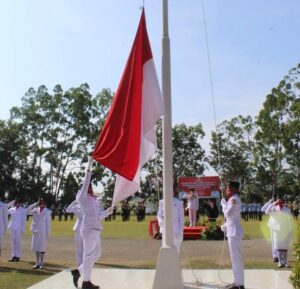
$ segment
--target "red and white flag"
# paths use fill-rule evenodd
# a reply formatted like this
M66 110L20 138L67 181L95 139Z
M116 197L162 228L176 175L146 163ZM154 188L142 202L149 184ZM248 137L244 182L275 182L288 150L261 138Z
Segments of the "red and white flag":
M117 174L113 199L113 206L138 191L140 184L140 171L143 166L156 151L156 122L163 114L163 101L155 69L150 45L146 28L145 14L143 9L138 29L128 60L119 85L93 154L93 158L98 162L110 169Z

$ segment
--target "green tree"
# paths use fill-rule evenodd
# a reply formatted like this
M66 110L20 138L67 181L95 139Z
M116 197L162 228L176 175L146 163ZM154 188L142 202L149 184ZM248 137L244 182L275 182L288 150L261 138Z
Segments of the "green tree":
M242 185L242 189L246 199L250 199L253 198L253 192L257 193L258 190L257 185L262 166L256 149L257 145L255 138L257 127L251 116L240 116L235 117L228 121L223 121L217 128L217 132L212 132L212 138L210 155L209 160L210 165L217 171L224 181L231 179L236 179L240 181Z
M272 93L267 96L262 109L259 113L257 121L258 127L256 138L259 144L258 150L260 153L264 166L272 181L273 193L283 191L287 194L292 194L296 195L300 187L300 113L299 94L300 72L300 65L299 67L291 69L288 75L281 81L277 87L272 89Z
M78 182L77 181L72 173L73 172L70 172L64 182L63 187L63 192L61 196L61 200L63 205L67 205L71 203L75 198L79 188Z
M51 96L46 87L42 85L36 91L31 87L22 99L22 107L11 109L11 120L20 124L22 128L21 134L23 139L27 142L30 149L27 164L29 169L31 170L28 176L29 181L37 183L41 179L46 178L47 182L47 192L53 195L57 198L63 188L62 185L70 170L74 172L75 176L79 179L82 175L81 163L86 161L87 154L91 151L96 141L100 129L110 104L112 97L110 90L104 90L95 97L91 96L88 84L83 84L76 88L72 88L65 92L62 89L60 85L56 85ZM104 168L97 170L98 173L104 172ZM96 180L101 178L97 175Z
M204 169L204 160L205 152L201 146L200 142L204 135L201 123L193 126L188 126L185 124L177 124L172 129L173 159L174 191L177 189L177 179L181 176L202 176ZM145 165L144 170L147 178L143 180L142 188L154 196L156 194L162 193L162 124L160 120L157 126L157 138L158 150L154 157Z
M11 193L12 197L16 197L16 194L18 183L17 179L20 179L20 175L16 176L16 171L22 172L23 168L24 158L26 158L26 142L21 138L20 131L20 125L13 123L9 121L0 121L0 164L1 162L0 171L0 197L3 199L6 193Z

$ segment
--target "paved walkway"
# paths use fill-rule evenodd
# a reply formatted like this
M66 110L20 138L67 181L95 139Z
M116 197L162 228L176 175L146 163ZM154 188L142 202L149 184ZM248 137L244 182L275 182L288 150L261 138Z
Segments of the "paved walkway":
M155 272L155 270L129 269L105 269L98 268L93 269L92 278L93 283L101 286L101 289L152 289ZM232 274L231 270L182 270L185 289L199 288L200 289L221 289L225 288L226 284L231 283L232 279ZM288 282L289 276L291 272L286 270L245 270L246 289L292 289L292 286ZM28 288L29 289L74 289L70 272L66 270L59 273L35 285ZM81 284L81 278L78 283Z

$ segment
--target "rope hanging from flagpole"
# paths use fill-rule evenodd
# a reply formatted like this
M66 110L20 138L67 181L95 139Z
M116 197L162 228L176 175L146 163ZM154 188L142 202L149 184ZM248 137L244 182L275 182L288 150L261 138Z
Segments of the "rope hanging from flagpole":
M220 184L222 196L223 198L223 183L221 166L220 147L218 134L217 123L216 113L215 104L215 98L214 93L213 82L211 64L209 47L208 42L208 37L206 21L205 13L204 0L202 0L202 11L204 27L205 34L206 52L207 52L208 66L209 73L210 85L211 94L213 110L214 124L216 133L217 151L217 158L218 162L217 173L219 174L220 178Z
M211 94L213 109L213 113L215 129L216 134L217 150L217 158L218 162L217 173L219 174L220 180L220 185L221 189L222 197L224 196L223 189L222 167L221 165L220 146L218 132L217 123L216 112L215 103L215 99L213 85L212 73L211 64L210 54L208 42L208 37L206 21L205 13L204 0L201 1L202 5L202 10L204 27L205 35L206 50L207 52L208 65L210 84ZM225 237L225 232L224 234L224 238L221 252L220 261L220 266L218 272L219 281L223 283L224 284L228 285L228 283L224 281L221 277L221 273L220 270L221 270L223 266L223 262L225 247L226 238Z

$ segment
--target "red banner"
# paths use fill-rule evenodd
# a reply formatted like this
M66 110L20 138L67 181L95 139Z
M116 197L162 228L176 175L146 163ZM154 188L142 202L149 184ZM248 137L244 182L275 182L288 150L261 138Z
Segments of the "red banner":
M197 192L199 197L202 198L219 198L221 194L220 193L220 180L218 176L208 176L206 177L179 177L178 180L179 188L179 192L183 191L187 192L191 189L194 189L196 193Z

